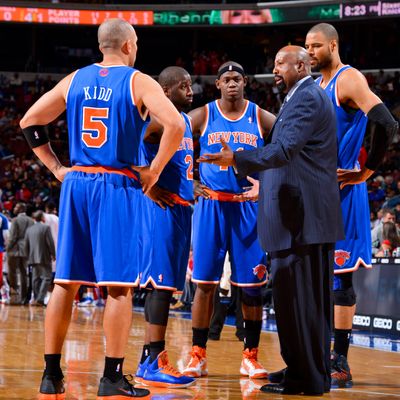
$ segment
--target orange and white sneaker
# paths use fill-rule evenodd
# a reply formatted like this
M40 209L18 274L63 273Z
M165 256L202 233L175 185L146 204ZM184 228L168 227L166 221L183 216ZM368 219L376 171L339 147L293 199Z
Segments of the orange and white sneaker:
M245 349L243 352L243 356L241 365L240 370L241 375L246 376L253 379L260 379L268 377L268 373L266 369L259 363L257 358L258 348L251 349Z
M199 378L199 377L208 375L206 355L206 349L198 346L193 346L190 354L191 358L185 369L182 371L183 375L195 378Z

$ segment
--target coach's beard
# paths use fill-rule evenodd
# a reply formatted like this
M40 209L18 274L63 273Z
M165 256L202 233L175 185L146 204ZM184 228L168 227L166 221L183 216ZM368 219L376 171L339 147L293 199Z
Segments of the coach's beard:
M275 84L280 94L281 93L285 93L287 88L287 86L282 76L278 75L276 75L275 78ZM277 78L279 79L277 82Z

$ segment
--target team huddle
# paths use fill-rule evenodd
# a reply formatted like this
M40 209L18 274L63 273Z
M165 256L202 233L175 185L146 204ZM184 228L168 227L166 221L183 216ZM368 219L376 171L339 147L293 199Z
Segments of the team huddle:
M134 68L137 49L137 36L131 25L121 19L109 19L99 27L98 38L103 61L73 72L37 101L21 120L21 127L34 152L62 183L57 265L54 290L47 308L45 326L45 369L39 391L39 399L65 399L65 391L60 359L71 316L73 300L81 284L107 286L108 294L103 323L106 340L104 373L98 389L97 399L146 397L150 391L133 385L123 374L123 364L132 318L132 288L139 287L149 289L145 305L146 330L142 353L134 379L143 386L184 388L194 384L196 379L208 375L206 348L215 290L221 278L225 257L228 252L232 268L231 283L240 287L244 324L244 346L240 372L244 376L271 380L261 390L274 393L301 393L324 394L331 387L348 387L353 383L346 355L355 303L350 274L361 264L371 265L368 205L365 181L375 170L397 126L387 109L369 89L358 71L339 63L337 33L331 25L319 24L308 32L305 49L289 45L278 52L274 72L277 86L287 84L282 93L288 93L282 109L289 108L290 99L306 85L318 86L309 78L311 68L318 66L323 75L317 83L325 89L324 106L332 117L326 124L332 143L328 149L332 154L329 176L333 193L332 198L340 208L336 171L338 167L345 238L340 223L325 242L336 243L336 249L349 255L345 263L337 262L334 284L335 324L335 345L331 361L327 342L330 338L330 322L322 339L321 352L298 360L281 352L288 369L269 374L258 360L263 304L261 289L267 282L267 245L259 238L264 227L260 216L265 208L266 184L275 185L262 170L284 167L308 144L306 139L297 153L285 153L286 145L277 146L273 134L279 130L284 110L277 117L244 98L247 75L240 64L230 61L219 67L216 84L221 94L219 99L186 113L193 100L191 76L182 67L168 67L161 72L157 82ZM170 364L165 346L165 337L172 294L183 289L191 245L193 249L193 281L197 284L192 310L193 347L186 367L181 372ZM63 167L51 148L45 126L67 109L71 168ZM360 170L357 160L368 119L383 127L365 167ZM260 161L252 161L256 168L244 168L243 160L257 153L257 158L268 146L274 154L265 156L262 168ZM200 139L199 177L195 176L193 134ZM287 346L284 323L278 311L277 321L282 350ZM360 84L358 97L345 90L350 79ZM283 262L282 252L291 246L272 250L273 268L277 259ZM326 294L329 303L331 283L327 281ZM260 183L260 211L257 199L258 178ZM336 317L341 311L345 316L336 325ZM333 248L326 251L333 262ZM283 305L277 294L277 309ZM297 69L299 75L292 78L290 74ZM256 187L248 190L250 180Z

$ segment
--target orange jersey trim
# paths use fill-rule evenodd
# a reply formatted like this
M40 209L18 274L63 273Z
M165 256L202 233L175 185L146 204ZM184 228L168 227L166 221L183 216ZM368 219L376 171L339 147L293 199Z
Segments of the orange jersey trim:
M334 270L334 274L341 274L349 272L353 272L357 270L358 270L359 267L362 266L367 269L373 269L372 264L368 264L366 263L359 257L354 266L349 268L340 269Z
M209 196L210 199L214 200L230 202L244 202L249 201L246 199L237 198L238 194L225 192L219 191L215 191L211 189L207 188L203 189L206 191Z
M125 168L126 169L115 169L110 167L98 166L73 166L70 170L88 173L113 173L117 174L124 175L137 181L139 181L138 177L130 170Z
M167 196L175 203L184 206L191 206L193 203L182 198L178 195L174 193L171 193Z
M243 283L238 283L231 281L230 281L233 286L242 287L249 287L249 288L253 287L257 287L262 286L267 284L268 280L268 278L267 278L261 282L257 283L247 283L249 284Z

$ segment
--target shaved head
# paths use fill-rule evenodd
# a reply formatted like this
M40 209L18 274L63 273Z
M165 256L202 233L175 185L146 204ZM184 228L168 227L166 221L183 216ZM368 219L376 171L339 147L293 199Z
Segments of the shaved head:
M176 66L172 66L165 68L160 74L158 80L159 84L163 87L171 87L183 79L184 79L188 76L190 76L188 72L183 68Z
M308 74L311 72L310 58L305 48L304 48L300 46L289 45L284 47L280 49L277 55L281 53L284 53L288 55L292 58L294 63L303 62L305 66L305 68Z
M109 19L101 24L98 30L98 36L99 48L103 51L104 49L108 49L119 50L125 42L132 38L135 34L134 28L126 21L118 18Z
M299 46L294 46L285 46L279 50L275 58L275 64L273 72L275 76L275 83L279 91L286 93L299 81L309 75L310 75L311 69L310 57L305 49Z
M334 40L338 41L339 39L338 33L334 26L330 24L326 23L319 23L311 28L308 32L309 33L316 33L320 32L324 35L326 39L330 40Z
M337 65L341 62L339 54L338 34L336 30L332 25L325 23L321 23L312 27L308 32L306 36L305 46L311 58L311 63L312 71L326 71L332 68L333 65Z

